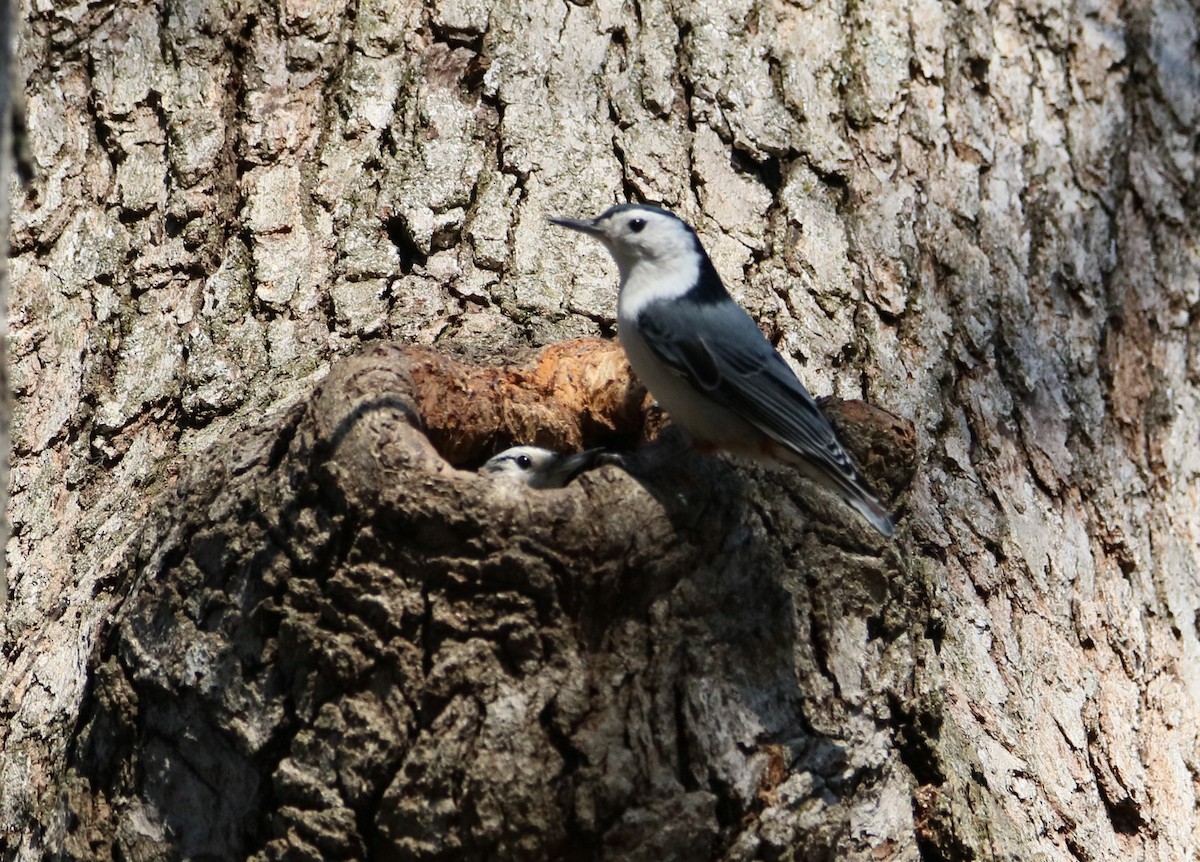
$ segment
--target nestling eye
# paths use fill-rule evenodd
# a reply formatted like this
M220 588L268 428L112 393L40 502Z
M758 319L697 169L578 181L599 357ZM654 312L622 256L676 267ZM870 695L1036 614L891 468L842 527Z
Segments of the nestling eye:
M532 459L527 455L519 455L515 460L517 465L523 470L529 470L532 466Z
M629 230L634 233L640 233L646 225L645 219L640 218L636 218L629 221Z

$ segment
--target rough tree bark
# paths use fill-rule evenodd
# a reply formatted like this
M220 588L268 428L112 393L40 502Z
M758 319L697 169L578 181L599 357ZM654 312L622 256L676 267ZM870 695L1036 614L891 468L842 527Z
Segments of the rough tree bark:
M0 547L6 547L9 538L8 505L9 500L12 402L9 375L9 335L8 316L9 300L8 245L11 207L8 178L14 173L14 119L16 108L13 102L13 11L8 2L0 2L0 178L4 178L0 191ZM0 609L6 604L8 592L7 558L0 560Z
M16 202L12 235L14 454L0 714L0 842L5 858L101 858L1188 859L1200 852L1200 418L1197 9L1185 3L887 2L558 3L86 2L26 4L19 50L38 180ZM609 465L562 491L516 494L466 471L489 449L539 429L548 443L634 442L644 435L639 392L603 347L535 348L614 332L614 274L603 253L545 227L547 214L588 215L626 197L666 203L695 224L731 287L816 392L853 400L843 414L873 477L899 495L900 536L886 544L795 475L689 454L665 436L623 471ZM490 383L428 399L426 379ZM913 421L913 439L853 399Z

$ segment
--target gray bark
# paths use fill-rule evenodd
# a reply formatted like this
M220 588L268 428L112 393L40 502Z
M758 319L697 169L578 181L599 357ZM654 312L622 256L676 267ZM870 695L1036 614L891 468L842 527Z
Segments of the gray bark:
M6 1L0 3L0 548L7 547L10 532L8 516L12 403L9 375L9 327L8 323L9 295L8 259L9 255L9 232L11 208L9 179L13 175L15 164L13 148L13 74L12 51L13 44L12 10ZM0 609L6 605L8 593L7 556L0 558Z
M26 7L19 51L37 179L14 213L12 579L0 655L0 844L6 858L265 858L1184 859L1200 853L1200 591L1197 165L1200 94L1197 9L1187 4L1030 3L622 4L209 4L182 2ZM914 422L916 434L855 406L845 427L875 481L899 495L900 537L889 546L795 475L671 449L671 435L625 470L607 466L563 491L518 495L461 470L507 439L545 429L546 441L580 446L644 433L619 369L582 384L535 372L528 349L614 330L615 276L604 254L545 227L547 214L589 215L626 196L665 203L695 224L729 285L815 392L869 402ZM370 342L429 346L461 357L435 404L403 349ZM493 374L494 392L454 387ZM581 391L536 408L559 385Z

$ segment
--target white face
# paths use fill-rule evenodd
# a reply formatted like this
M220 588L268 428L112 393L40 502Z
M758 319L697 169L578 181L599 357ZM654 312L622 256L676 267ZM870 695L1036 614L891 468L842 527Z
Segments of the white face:
M527 480L533 474L548 468L558 457L555 453L538 447L520 446L503 451L485 463L481 470L489 474L510 476Z
M616 261L623 276L640 263L668 265L692 261L696 253L697 241L693 232L685 223L668 212L651 207L625 205L612 208L593 221L569 219L550 219L553 223L573 229L597 238L605 245Z
M598 218L595 224L601 230L600 238L620 264L625 260L631 264L641 261L673 260L688 256L695 252L695 236L687 225L674 216L651 209L641 207L617 211L611 210Z

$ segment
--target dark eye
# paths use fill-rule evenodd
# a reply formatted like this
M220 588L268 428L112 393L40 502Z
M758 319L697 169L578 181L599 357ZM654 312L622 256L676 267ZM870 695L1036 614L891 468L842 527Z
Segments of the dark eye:
M515 460L517 465L523 470L528 470L532 465L532 459L527 455L520 455Z
M640 218L636 218L629 221L629 230L634 233L638 233L642 231L646 225L645 219Z

